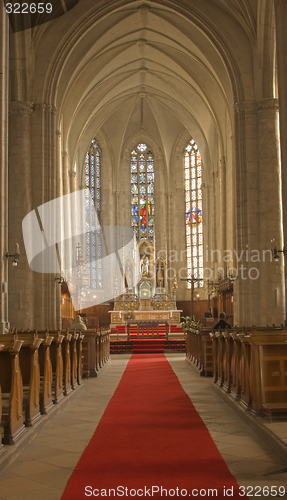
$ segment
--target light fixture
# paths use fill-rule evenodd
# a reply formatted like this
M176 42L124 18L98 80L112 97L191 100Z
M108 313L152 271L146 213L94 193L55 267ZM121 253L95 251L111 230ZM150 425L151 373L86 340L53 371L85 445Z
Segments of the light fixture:
M7 252L5 256L6 256L7 260L10 256L11 257L13 258L12 262L12 266L16 267L18 264L18 263L20 256L20 250L19 245L17 242L16 245L15 254L9 254L9 252Z
M272 251L272 254L275 261L278 261L280 257L279 254L282 253L283 253L284 256L286 252L286 251L283 247L283 250L279 250L275 247Z
M63 277L62 276L54 278L54 280L58 282L58 284L61 284L65 281Z

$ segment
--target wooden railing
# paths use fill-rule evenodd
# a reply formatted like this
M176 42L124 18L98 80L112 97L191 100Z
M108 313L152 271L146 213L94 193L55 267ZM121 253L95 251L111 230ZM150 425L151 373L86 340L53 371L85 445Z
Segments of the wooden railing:
M0 342L0 421L4 430L3 439L4 444L15 444L22 435L26 426L32 426L44 414L48 414L55 404L59 403L61 399L70 394L82 384L83 374L87 376L94 370L95 375L103 367L110 357L110 330L104 330L70 331L66 330L44 331L22 331L1 335ZM86 352L89 345L89 359L85 359ZM0 445L0 455L4 451ZM93 346L91 350L91 338Z
M246 409L250 410L255 414L267 413L270 421L274 412L287 412L287 331L279 327L254 327L250 328L236 328L209 332L210 343L207 339L207 329L186 331L186 337L187 359L197 367L201 374L212 374L214 383L235 400L239 401ZM212 345L212 358L208 355Z

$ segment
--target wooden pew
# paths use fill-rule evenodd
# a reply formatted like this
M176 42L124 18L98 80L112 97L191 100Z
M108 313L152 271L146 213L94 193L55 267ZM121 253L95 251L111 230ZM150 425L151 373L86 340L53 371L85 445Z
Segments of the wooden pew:
M39 348L40 379L41 380L40 387L40 409L42 414L47 414L53 407L53 391L52 387L53 383L53 374L51 358L51 345L53 340L53 336L49 335L49 331L38 331L37 333L39 337L45 338Z
M213 382L216 383L217 383L218 379L218 339L215 334L214 332L210 332L210 334L209 334L212 341L212 347L213 367Z
M0 384L0 422L1 424L2 416L2 389ZM0 464L1 462L1 457L5 452L2 442L2 438L1 436L0 443ZM4 347L4 344L0 344L0 350L1 352ZM1 363L1 358L0 361Z
M19 352L23 343L23 341L16 339L15 335L8 334L2 337L1 338L1 344L4 345L0 353L0 383L2 390L2 416L1 423L4 429L3 444L15 444L20 438L25 428L24 424L23 407L23 386L19 358Z
M251 351L250 378L250 384L252 397L251 406L253 412L257 413L267 413L270 422L272 419L272 414L277 413L287 413L287 331L276 329L263 330L258 328L252 330L250 334L245 336L245 339L248 343Z
M71 360L70 345L72 337L72 333L69 333L69 331L65 331L67 332L63 333L64 337L62 344L63 367L63 391L65 396L69 394L70 393L72 389L71 380Z
M83 358L83 373L85 377L97 377L97 374L99 371L110 358L110 330L97 330L85 330L80 333L84 334L82 350Z
M78 384L78 361L77 344L77 340L79 336L79 333L75 331L71 332L70 350L71 358L71 387L74 391L77 388Z
M95 330L85 330L84 337L82 345L83 363L83 374L86 378L93 377L97 377L97 351L96 347L97 331Z
M40 370L40 410L41 414L47 414L53 407L52 382L53 378L52 371L52 366L50 354L50 347L53 340L53 337L49 334L47 330L33 331L26 331L20 330L18 333L18 337L23 339L26 336L27 339L33 334L39 338L43 338L43 342L39 346L38 354L38 358Z
M250 380L250 370L251 354L251 350L250 345L246 338L246 331L238 332L238 336L241 342L241 354L239 370L240 370L240 388L241 386L240 402L245 408L249 409L251 408L252 398Z
M83 374L83 340L86 334L80 331L79 332L79 333L77 341L77 356L78 360L77 365L77 382L79 386L82 382Z
M34 424L37 419L41 416L40 407L40 376L39 353L39 348L45 339L38 337L36 333L32 332L18 332L17 336L19 340L22 340L23 342L19 355L20 365L23 382L23 401L25 412L25 425L30 426Z
M54 404L58 404L64 396L63 381L63 372L64 374L63 366L62 343L63 343L64 337L60 330L53 333L53 339L50 348L50 352L52 368L52 396Z
M230 331L225 329L222 333L224 345L223 356L223 387L226 392L229 393L231 392L232 377L231 370L231 362L233 351L233 340L231 336L230 335Z
M241 396L240 370L241 348L242 344L238 336L236 328L235 330L230 332L230 335L233 340L233 349L231 357L231 384L230 388L231 394L235 400L239 400Z

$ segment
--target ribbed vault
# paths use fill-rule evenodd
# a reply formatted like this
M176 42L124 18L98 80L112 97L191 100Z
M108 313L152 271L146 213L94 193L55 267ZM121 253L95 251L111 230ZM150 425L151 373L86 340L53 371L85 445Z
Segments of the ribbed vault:
M76 7L66 15L67 31L58 51L51 54L50 61L46 49L44 62L41 56L46 37L50 38L54 29L55 43L59 37L57 30L57 21L44 28L38 34L39 48L37 54L39 65L47 65L44 89L49 100L53 100L57 107L58 127L61 131L63 148L68 151L71 165L76 164L80 179L85 154L91 140L99 130L112 138L113 157L116 169L120 164L122 151L127 141L141 130L147 130L162 148L165 165L169 166L176 141L186 130L197 141L206 166L211 165L226 154L227 142L232 133L233 104L240 85L235 83L236 65L229 56L225 39L229 33L219 35L213 30L211 19L207 21L192 10L183 16L183 8L172 9L172 2L128 2L117 8L118 2L111 2L109 9L98 11L102 14L80 15ZM234 34L243 34L243 27L252 32L247 14L250 10L243 9L246 15L241 26L236 15L230 16L223 1L224 16L229 16L229 29L234 24ZM246 33L240 50L249 43ZM209 16L219 6L211 3Z

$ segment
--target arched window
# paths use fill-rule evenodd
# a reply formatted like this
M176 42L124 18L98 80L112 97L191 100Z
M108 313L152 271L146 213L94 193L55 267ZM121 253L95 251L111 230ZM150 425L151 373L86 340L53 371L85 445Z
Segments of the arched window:
M185 169L185 212L186 234L187 260L187 277L190 278L193 276L195 280L194 287L203 287L203 228L202 221L203 217L202 210L202 167L201 156L195 141L191 140L185 149L184 155ZM188 281L188 288L191 288L191 283Z
M154 161L152 152L145 143L140 143L131 153L131 214L132 226L138 242L145 237L152 243L154 238Z
M101 153L98 144L94 138L86 155L85 164L85 187L89 189L96 212L97 218L94 217L94 211L90 210L89 203L89 197L86 196L86 257L87 281L88 279L87 287L94 288L102 288L102 264L101 260L102 254L101 231Z

